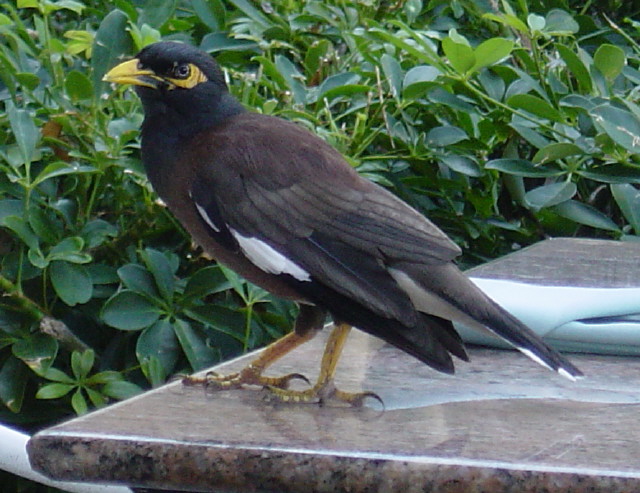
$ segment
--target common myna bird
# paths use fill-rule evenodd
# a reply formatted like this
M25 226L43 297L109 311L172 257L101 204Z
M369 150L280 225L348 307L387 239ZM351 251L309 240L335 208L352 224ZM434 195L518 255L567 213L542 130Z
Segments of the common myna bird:
M207 253L248 280L278 296L297 301L300 308L294 331L266 348L254 362L237 374L208 377L207 382L223 387L238 387L246 384L267 386L283 400L316 401L332 397L358 405L369 393L352 394L336 390L332 382L336 364L352 325L397 347L441 372L454 373L453 356L468 361L464 346L451 321L496 334L534 360L567 377L576 377L582 373L520 322L485 295L452 262L461 253L459 247L425 217L385 189L361 177L335 149L301 126L282 119L247 111L228 91L221 69L210 55L186 44L162 41L146 47L134 58L108 71L104 81L134 85L143 105L145 117L142 127L142 159L152 186L180 222ZM317 383L306 391L288 390L289 381L297 375L265 377L262 372L280 357L315 335L323 326L328 312L335 323L325 350Z

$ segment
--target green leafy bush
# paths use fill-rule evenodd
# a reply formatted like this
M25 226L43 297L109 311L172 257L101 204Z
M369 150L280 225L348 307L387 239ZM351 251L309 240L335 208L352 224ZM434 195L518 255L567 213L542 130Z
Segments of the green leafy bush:
M111 66L150 43L165 38L193 43L214 54L229 74L231 90L246 106L304 124L340 150L360 173L389 188L430 217L466 249L461 264L467 267L552 235L574 235L636 240L640 232L640 92L640 24L625 17L639 14L631 5L609 0L610 10L597 11L601 3L554 1L511 2L408 0L401 2L346 1L154 0L80 1L22 0L4 5L0 18L0 97L5 111L0 116L0 284L0 420L36 427L157 385L176 374L197 370L281 336L291 325L296 307L274 298L205 258L155 196L140 167L138 133L142 115L133 91L111 88L100 79ZM611 20L600 12L617 12Z

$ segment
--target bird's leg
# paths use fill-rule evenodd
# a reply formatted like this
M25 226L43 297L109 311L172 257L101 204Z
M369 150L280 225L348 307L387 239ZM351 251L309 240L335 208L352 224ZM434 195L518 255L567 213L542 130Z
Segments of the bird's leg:
M294 373L278 377L268 377L261 375L270 365L297 347L311 339L316 334L312 331L300 336L297 332L291 332L268 346L248 365L238 372L225 375L220 375L211 371L203 377L187 376L182 380L183 384L190 386L202 384L207 387L226 389L240 388L244 385L255 385L286 389L290 381L297 378L309 382L302 374Z
M220 375L212 372L202 377L189 376L182 379L183 384L188 386L197 385L222 389L228 389L239 388L245 385L257 385L272 388L287 389L290 382L295 379L300 379L308 382L307 378L297 372L278 377L269 377L261 375L265 370L284 355L313 338L323 326L326 315L325 311L311 305L301 305L299 314L297 318L294 331L277 340L268 346L248 365L240 371L227 375Z
M274 397L286 402L317 402L321 404L329 400L337 400L357 407L361 406L366 398L373 398L383 403L377 394L371 392L351 393L338 390L334 383L334 376L337 365L348 336L351 330L351 326L345 323L336 323L328 339L322 359L319 376L314 386L307 390L301 391L270 387L270 391Z

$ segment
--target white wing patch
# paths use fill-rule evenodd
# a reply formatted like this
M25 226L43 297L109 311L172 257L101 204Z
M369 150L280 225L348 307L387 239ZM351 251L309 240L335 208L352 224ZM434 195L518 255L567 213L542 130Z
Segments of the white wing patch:
M205 209L196 202L194 200L194 203L198 212L201 217L214 231L219 232L221 231L219 227L214 223L208 215ZM189 194L190 196L191 198L191 194Z
M288 274L300 281L311 281L310 274L298 265L277 251L266 243L256 238L244 236L230 228L230 231L237 241L244 255L255 265L263 271L274 274Z

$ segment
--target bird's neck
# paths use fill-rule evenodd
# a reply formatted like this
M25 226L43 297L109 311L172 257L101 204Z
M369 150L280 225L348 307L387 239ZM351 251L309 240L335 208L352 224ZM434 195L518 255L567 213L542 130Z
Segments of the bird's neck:
M195 136L211 128L221 124L230 118L247 111L240 103L228 93L222 93L216 102L207 97L201 101L192 99L186 105L176 101L172 104L161 104L157 101L150 102L141 97L145 112L145 117L142 128L142 160L148 176L154 187L160 194L164 184L160 182L164 176L171 180L172 173L165 171L179 161L179 157Z
M177 139L188 139L201 132L220 124L235 115L247 111L228 91L217 95L213 100L211 95L204 93L195 97L191 95L184 98L176 97L169 100L152 100L146 93L141 93L141 99L144 107L145 117L142 129L144 139L145 134L159 135L170 140Z

